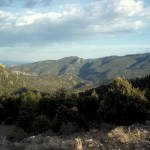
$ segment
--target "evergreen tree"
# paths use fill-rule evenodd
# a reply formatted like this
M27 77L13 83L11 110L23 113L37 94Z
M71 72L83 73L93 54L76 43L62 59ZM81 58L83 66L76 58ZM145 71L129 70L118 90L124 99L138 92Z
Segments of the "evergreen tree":
M5 116L5 112L6 114L5 109L1 103L0 104L0 125L3 120L4 122Z
M100 118L101 119L104 121L112 123L121 124L130 124L136 122L142 122L146 119L148 114L147 105L148 101L144 95L144 93L138 89L134 88L126 79L116 78L110 86L110 87L107 94L106 94L104 99L100 104L99 112Z
M27 132L32 132L34 129L33 124L32 124L35 119L38 115L39 111L38 111L36 103L28 101L27 102L23 102L20 108L19 117L18 115L17 124L16 123L17 127L21 128Z

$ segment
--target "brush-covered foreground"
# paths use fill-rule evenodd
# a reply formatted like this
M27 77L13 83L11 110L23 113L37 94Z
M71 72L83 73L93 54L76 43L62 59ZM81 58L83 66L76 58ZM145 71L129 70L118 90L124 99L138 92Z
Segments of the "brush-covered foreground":
M51 94L44 94L40 92L28 90L29 91L18 94L15 93L10 95L6 94L0 96L0 122L3 126L0 132L0 150L57 150L74 150L91 150L102 149L106 150L119 149L125 149L129 150L140 149L150 149L150 122L146 122L148 125L134 125L131 124L139 123L141 124L150 119L150 76L143 78L134 80L129 82L127 79L123 79L119 77L113 80L113 82L108 85L104 85L97 88L77 93L70 93L63 88ZM108 124L122 125L133 125L131 127L122 127L108 126ZM12 131L4 125L13 125L16 127ZM107 126L102 124L104 122L108 123ZM12 132L8 132L9 129Z
M23 133L21 133L21 131L14 129L8 134L8 132L7 131L7 136L3 135L0 135L0 150L113 150L111 149L118 150L149 150L150 148L150 124L144 125L136 124L126 127L128 126L122 126L118 127L106 124L103 124L99 130L97 129L90 130L89 132L80 131L80 132L68 135L57 135L49 131L45 133L40 134L33 136L27 137L21 140L17 140L19 139L17 136L12 139L11 140L10 136L15 133L23 137ZM5 130L8 128L6 127L0 127L0 130Z

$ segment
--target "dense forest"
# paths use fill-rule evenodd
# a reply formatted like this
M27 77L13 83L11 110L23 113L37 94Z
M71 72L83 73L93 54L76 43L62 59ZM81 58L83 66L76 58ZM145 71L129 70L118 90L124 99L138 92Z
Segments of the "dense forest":
M142 123L146 120L150 119L150 76L146 76L146 77L128 81L129 80L119 77L114 79L110 84L106 85L102 85L96 88L88 90L84 92L75 93L69 92L63 88L62 88L51 94L42 93L34 91L28 90L19 94L1 95L0 100L0 123L5 124L15 124L17 128L21 129L27 133L41 133L49 129L53 130L55 132L62 133L62 127L67 126L68 130L72 127L76 130L88 130L92 128L100 128L102 122L119 125L129 125L135 123Z

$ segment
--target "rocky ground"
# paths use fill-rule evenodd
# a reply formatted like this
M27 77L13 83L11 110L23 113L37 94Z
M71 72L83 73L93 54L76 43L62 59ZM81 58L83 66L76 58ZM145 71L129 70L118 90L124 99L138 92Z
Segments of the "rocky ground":
M0 126L0 150L150 150L150 126L149 124L141 125L137 124L127 127L122 126L120 127L108 127L108 125L104 125L100 130L94 129L88 132L84 132L84 131L70 135L60 135L56 135L49 132L46 133L33 136L30 136L21 140L22 141L14 141L10 138L10 134L12 134L14 126ZM7 139L11 139L11 141L9 140Z

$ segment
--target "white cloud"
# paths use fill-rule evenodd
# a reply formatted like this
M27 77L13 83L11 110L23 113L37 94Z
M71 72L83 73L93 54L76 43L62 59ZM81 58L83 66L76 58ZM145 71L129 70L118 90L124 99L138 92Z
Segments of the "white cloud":
M13 24L15 19L14 15L8 12L7 12L0 10L0 29L2 30L7 29L11 27L12 27Z
M134 25L135 29L138 29L146 25L141 21L139 20L137 21L135 21L133 25Z
M57 20L62 17L62 14L60 13L50 12L48 13L43 14L41 13L34 13L29 15L25 15L25 16L19 18L16 22L16 26L23 26L33 24L37 22L41 22L43 21L45 22L46 20L53 21L53 22Z
M36 21L41 19L42 15L43 14L38 13L37 14L24 16L20 18L16 21L16 26L22 26L32 24Z
M144 10L144 5L143 1L139 0L140 1L130 0L114 0L114 8L117 13L123 14L127 16L131 16L138 15Z
M0 10L0 18L9 18L7 17L11 18L12 16L10 13Z
M88 39L90 38L95 39L100 37L104 35L104 34L116 36L119 34L125 34L137 32L143 29L150 24L149 16L147 15L150 8L144 8L144 2L140 0L139 1L133 0L111 0L111 4L109 0L97 0L87 4L86 4L81 8L77 7L77 5L69 5L65 6L61 5L61 11L54 11L40 12L32 11L28 12L28 11L21 15L21 14L17 15L17 13L12 13L4 11L0 11L0 45L12 45L23 44L34 45L47 44L57 42L57 43L61 42L72 41L80 41L83 39Z
M0 10L0 21L2 25L2 23L5 24L6 22L10 22L13 21L14 17L15 16L11 13L4 11Z

